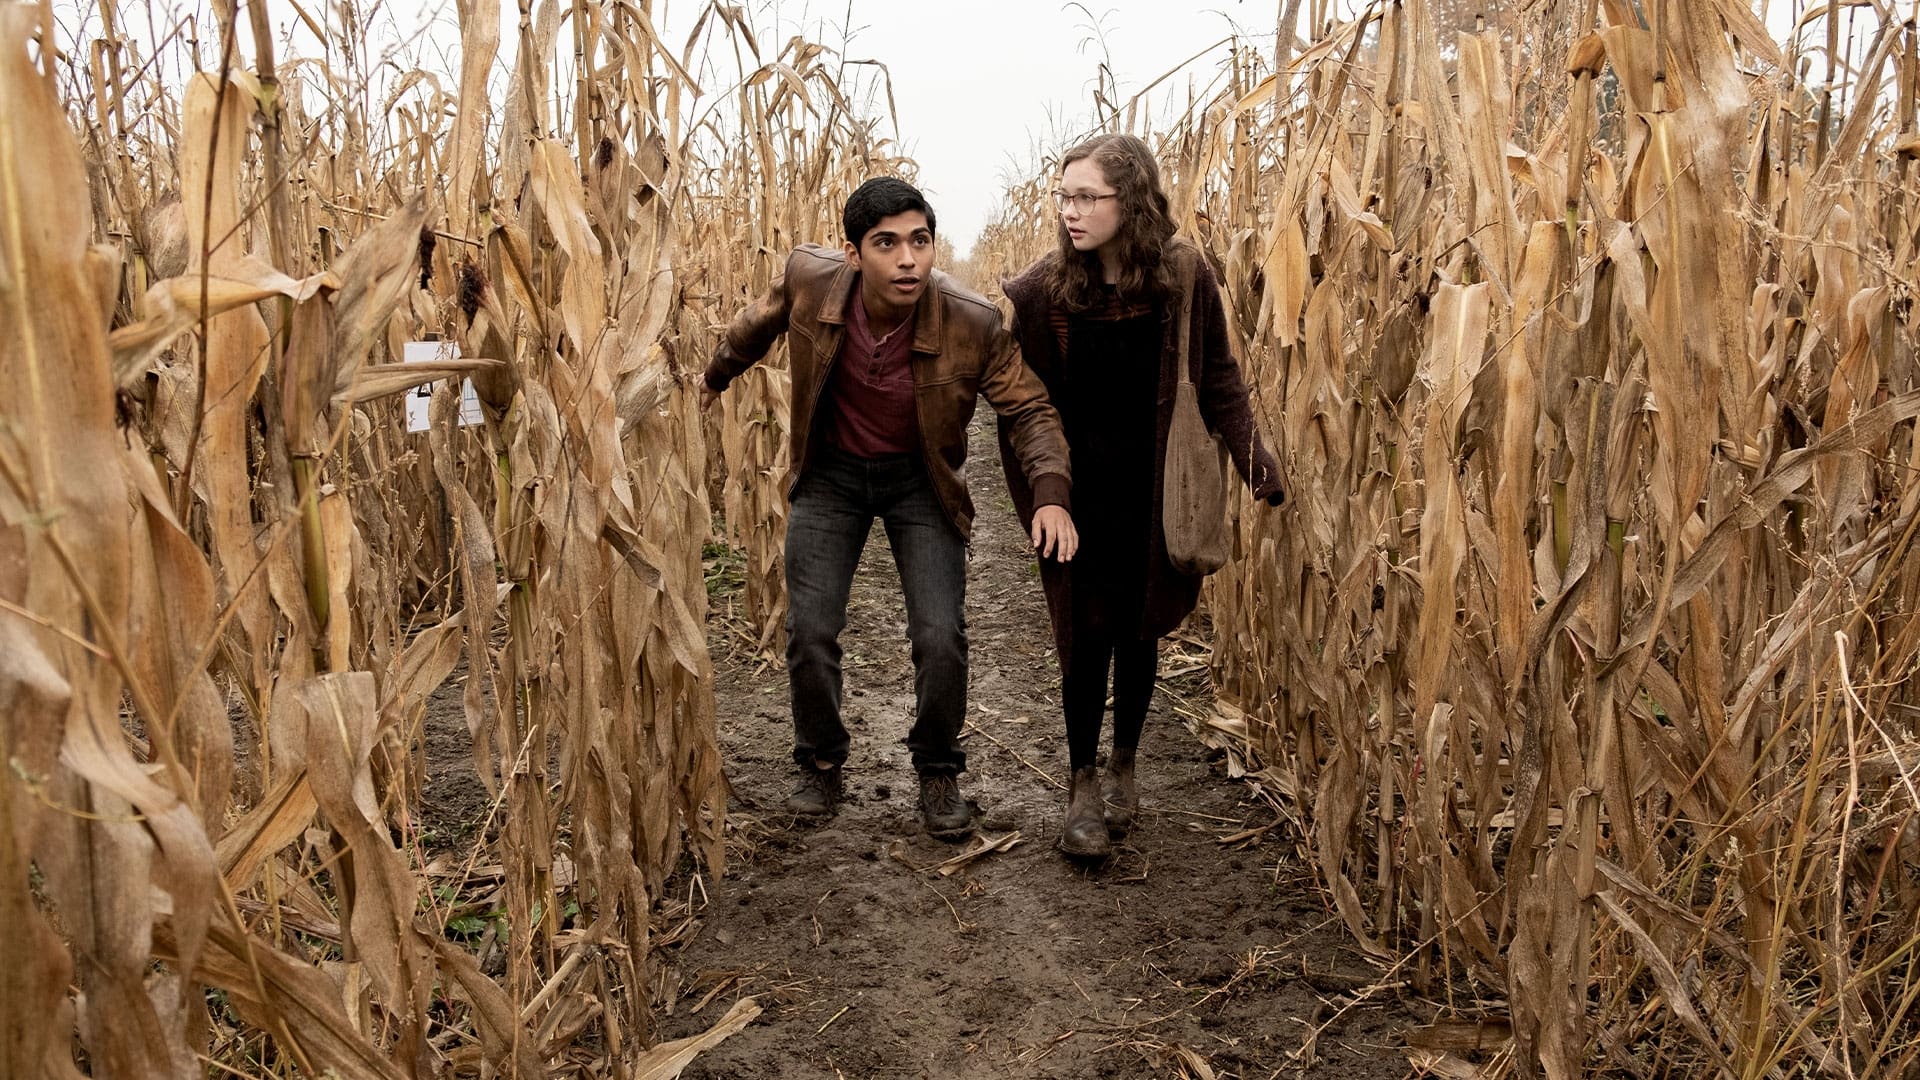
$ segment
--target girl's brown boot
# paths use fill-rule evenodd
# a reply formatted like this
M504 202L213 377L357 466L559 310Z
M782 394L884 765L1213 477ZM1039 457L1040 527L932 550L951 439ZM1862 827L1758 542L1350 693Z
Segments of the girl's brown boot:
M1058 844L1061 851L1072 857L1090 859L1103 858L1110 854L1111 846L1102 806L1099 776L1096 767L1088 766L1074 771L1064 825Z
M1135 776L1136 751L1131 748L1116 748L1111 751L1103 788L1106 827L1115 836L1124 836L1132 827L1138 808L1138 798Z

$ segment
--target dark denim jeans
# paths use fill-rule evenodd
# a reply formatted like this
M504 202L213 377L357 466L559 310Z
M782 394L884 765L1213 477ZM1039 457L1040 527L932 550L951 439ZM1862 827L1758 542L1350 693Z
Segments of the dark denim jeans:
M916 771L958 773L966 767L958 740L965 714L968 678L964 608L966 543L941 508L923 463L913 455L866 460L823 446L802 476L793 495L787 530L785 567L789 598L787 655L795 736L795 761L810 769L817 760L838 766L847 759L850 739L842 720L842 650L838 638L845 625L851 583L874 518L884 523L904 593L915 674L916 718L907 740Z

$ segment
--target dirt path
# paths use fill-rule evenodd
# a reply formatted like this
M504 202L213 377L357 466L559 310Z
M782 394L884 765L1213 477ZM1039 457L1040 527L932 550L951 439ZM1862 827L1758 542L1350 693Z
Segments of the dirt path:
M1226 846L1218 838L1271 823L1272 815L1225 776L1180 724L1163 685L1150 715L1139 768L1144 821L1104 868L1078 868L1051 848L1063 808L1066 749L1042 595L1001 478L988 424L979 427L969 476L979 508L967 596L972 669L964 792L977 803L980 836L1020 835L1020 843L947 875L928 869L966 849L926 837L917 821L917 784L903 742L912 707L912 673L892 558L877 527L860 566L845 637L849 724L855 734L846 805L823 827L800 826L779 807L792 782L785 673L731 653L726 635L715 632L718 709L737 836L728 877L709 884L710 901L688 941L661 958L680 967L683 981L660 1030L668 1039L704 1030L737 998L753 994L767 1010L752 1026L694 1061L686 1078L1043 1077L1286 1076L1399 1077L1410 1072L1398 1031L1418 1018L1391 990L1360 992L1381 978L1349 945L1288 844L1275 833Z

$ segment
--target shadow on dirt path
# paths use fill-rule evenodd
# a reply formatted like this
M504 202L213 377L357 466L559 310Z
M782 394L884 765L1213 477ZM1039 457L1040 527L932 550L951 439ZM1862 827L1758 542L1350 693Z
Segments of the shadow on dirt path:
M1142 824L1111 861L1093 871L1071 864L1052 848L1064 803L1066 747L1042 593L999 472L990 423L976 424L970 479L979 508L967 596L972 668L964 791L979 807L977 837L1018 836L1018 843L946 873L934 868L968 849L925 836L917 817L917 785L903 741L912 709L912 673L892 558L877 527L861 564L845 635L847 704L854 740L845 806L824 826L798 825L780 806L793 781L785 675L714 636L720 733L732 791L729 875L707 883L709 901L684 944L659 956L682 975L672 1000L660 1000L662 1039L704 1031L739 997L754 995L767 1011L744 1031L702 1055L682 1075L692 1078L1036 1077L1401 1077L1410 1071L1399 1031L1422 1018L1354 949L1279 831L1224 845L1219 839L1270 824L1273 814L1231 780L1172 713L1166 685L1156 695L1141 753Z

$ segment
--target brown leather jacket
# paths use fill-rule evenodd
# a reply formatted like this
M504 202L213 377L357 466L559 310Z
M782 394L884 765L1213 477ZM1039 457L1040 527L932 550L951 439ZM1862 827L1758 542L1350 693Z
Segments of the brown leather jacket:
M1070 477L1068 450L1059 418L1038 378L1027 368L996 307L935 269L917 306L911 360L921 447L930 477L944 510L963 537L969 536L974 510L964 478L969 423L982 394L1007 423L1009 439L1038 505L1069 505ZM806 468L831 368L841 352L849 303L854 299L859 274L838 250L803 244L790 255L784 273L775 278L766 294L733 319L705 374L706 385L717 392L766 355L779 334L787 334L791 366L791 463L786 489L790 497Z

